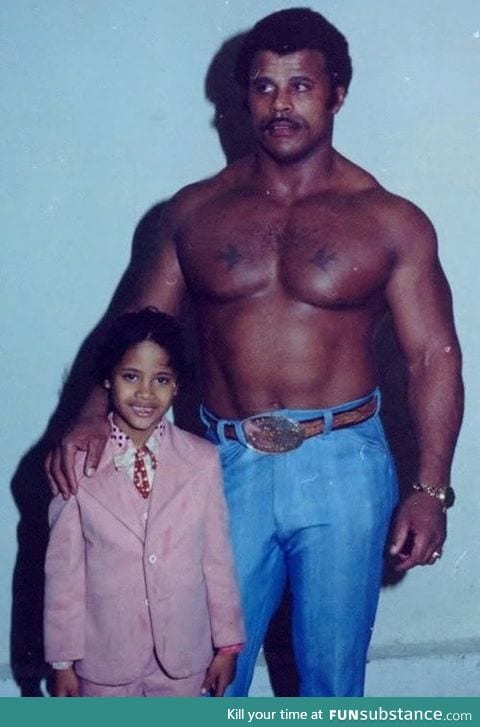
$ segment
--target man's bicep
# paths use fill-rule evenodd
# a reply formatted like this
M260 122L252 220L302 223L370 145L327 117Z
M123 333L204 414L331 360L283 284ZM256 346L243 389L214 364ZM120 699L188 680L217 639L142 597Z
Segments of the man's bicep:
M426 363L425 358L428 354L458 346L454 324L451 292L446 278L436 254L436 247L431 244L418 255L411 255L397 265L386 288L386 297L392 316L398 340L409 364Z
M134 247L130 264L121 281L114 296L109 313L117 315L129 310L138 310L148 306L153 306L162 311L175 315L179 313L186 291L183 275L179 263L173 236L167 233L161 232L147 245Z
M135 285L136 294L131 306L138 309L148 306L153 306L163 311L174 315L178 314L185 296L186 289L184 279L179 263L174 240L163 240L159 242L154 252L138 265L138 279Z

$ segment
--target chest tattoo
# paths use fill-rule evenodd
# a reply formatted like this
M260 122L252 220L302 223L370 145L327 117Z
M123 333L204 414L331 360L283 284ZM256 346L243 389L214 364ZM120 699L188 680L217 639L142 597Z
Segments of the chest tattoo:
M336 256L334 253L328 252L328 250L324 248L319 248L311 259L312 264L313 263L323 270L327 270L331 263L335 260Z
M226 265L230 272L240 261L243 257L236 247L230 242L227 247L224 249L217 255L217 259L222 260Z

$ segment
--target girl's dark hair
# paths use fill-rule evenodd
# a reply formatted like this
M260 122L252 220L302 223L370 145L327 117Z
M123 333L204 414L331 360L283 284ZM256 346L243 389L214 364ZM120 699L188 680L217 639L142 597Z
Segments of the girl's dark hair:
M144 341L152 341L167 351L169 358L169 364L179 378L184 374L185 366L182 332L181 326L175 318L152 307L148 307L137 312L129 312L118 317L108 329L97 354L96 368L98 379L102 383L107 379L109 379L114 368L120 361L128 349Z
M326 59L326 69L329 75L331 93L340 85L347 91L352 77L352 66L346 38L322 15L308 8L292 8L273 13L260 20L245 37L237 58L235 70L235 78L242 87L247 88L252 60L257 52L263 50L271 51L279 55L284 55L307 49L320 50Z

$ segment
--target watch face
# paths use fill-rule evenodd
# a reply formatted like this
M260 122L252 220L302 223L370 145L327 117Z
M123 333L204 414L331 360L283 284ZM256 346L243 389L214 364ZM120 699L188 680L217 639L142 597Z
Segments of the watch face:
M455 493L452 487L447 487L445 491L444 505L447 509L453 506L455 499Z

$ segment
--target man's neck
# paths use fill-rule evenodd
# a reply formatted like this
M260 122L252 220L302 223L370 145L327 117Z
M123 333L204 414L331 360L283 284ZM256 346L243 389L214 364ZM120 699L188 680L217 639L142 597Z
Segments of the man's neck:
M255 183L265 194L291 201L316 193L327 192L333 188L336 174L336 168L337 152L329 146L318 150L307 157L295 162L279 162L271 157L260 147L256 150L253 161L252 173Z

